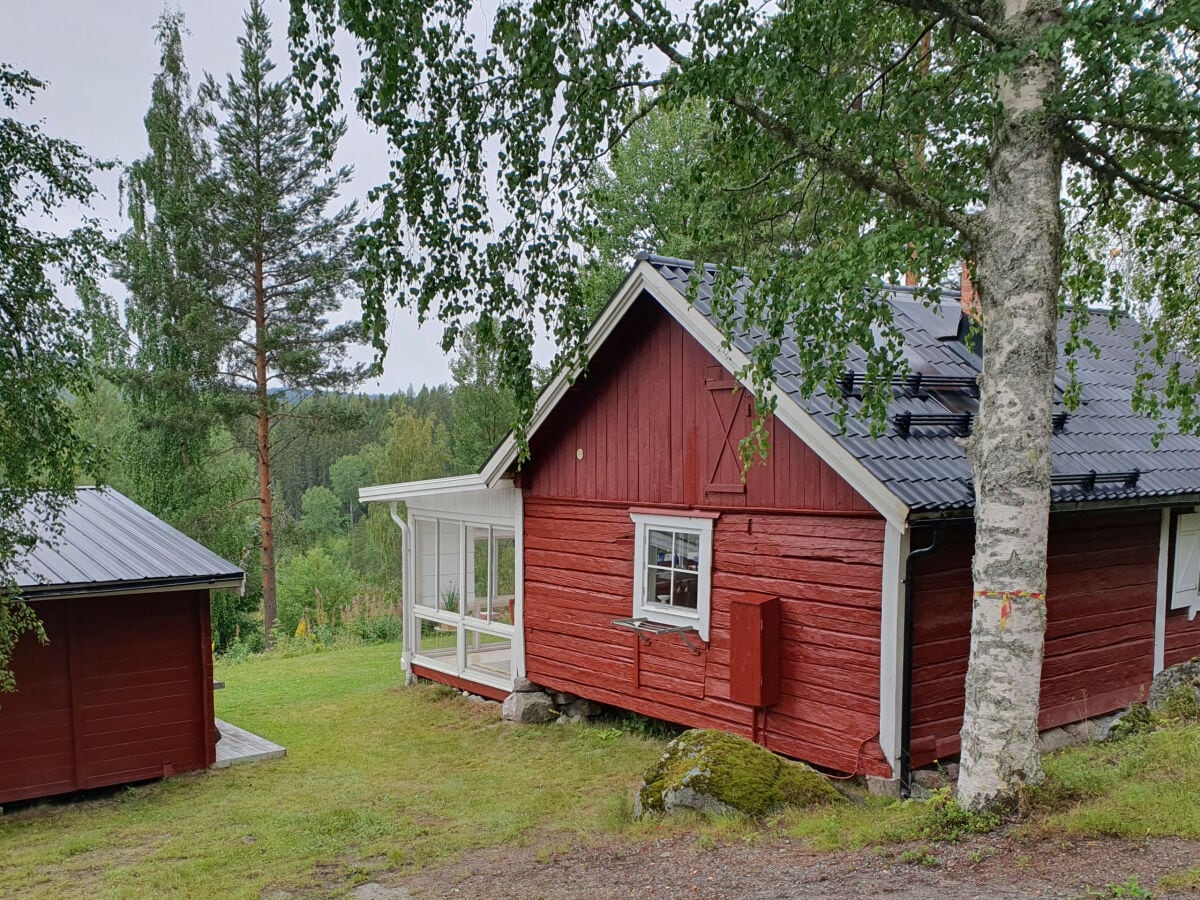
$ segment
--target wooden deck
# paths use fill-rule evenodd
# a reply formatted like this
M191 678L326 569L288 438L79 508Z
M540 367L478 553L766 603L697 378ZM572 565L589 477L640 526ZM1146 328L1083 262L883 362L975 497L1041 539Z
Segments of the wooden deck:
M272 742L217 718L216 725L223 737L216 745L217 757L211 768L224 768L232 765L285 757L287 752L285 748Z

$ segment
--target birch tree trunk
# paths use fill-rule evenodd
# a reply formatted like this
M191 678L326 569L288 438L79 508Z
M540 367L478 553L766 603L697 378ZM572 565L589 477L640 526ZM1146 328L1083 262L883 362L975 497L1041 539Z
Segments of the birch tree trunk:
M1060 199L1062 161L1047 120L1048 101L1059 87L1061 60L1034 49L1048 27L1062 20L1062 0L1004 0L1001 29L1028 53L999 84L995 139L990 164L989 202L975 250L985 346L980 413L966 450L974 468L976 497L973 613L962 739L959 803L974 810L1011 796L1020 786L1042 780L1042 770L1037 745L1039 697L1046 619L1046 565L1050 494L1052 421L1058 304L1063 236Z

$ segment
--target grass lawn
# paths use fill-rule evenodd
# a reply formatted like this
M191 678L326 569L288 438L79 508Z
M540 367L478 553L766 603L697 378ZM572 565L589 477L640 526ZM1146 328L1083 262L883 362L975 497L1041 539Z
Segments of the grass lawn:
M373 870L432 862L471 848L520 842L545 829L584 833L610 828L637 778L662 750L662 743L602 728L511 726L500 723L495 705L475 704L430 687L403 689L397 644L282 659L257 659L216 669L228 687L216 694L217 716L288 747L286 759L176 777L72 804L48 803L0 819L0 896L257 896L264 887L285 889L366 879Z
M266 889L336 892L381 870L426 865L477 848L538 842L539 852L567 846L576 838L609 831L631 840L687 829L703 841L752 841L783 834L829 851L897 841L935 841L971 833L977 822L948 806L862 798L816 810L787 812L764 822L686 817L630 822L631 791L664 744L609 726L514 726L502 724L495 705L472 703L441 687L402 688L397 644L286 658L257 658L216 669L228 687L216 694L218 716L288 747L288 758L120 789L76 803L45 803L0 818L0 896L257 896ZM1200 726L1191 724L1056 754L1045 761L1049 782L1029 797L1032 810L1015 828L1030 840L1107 835L1200 837ZM1200 887L1200 868L1174 875L1179 889Z

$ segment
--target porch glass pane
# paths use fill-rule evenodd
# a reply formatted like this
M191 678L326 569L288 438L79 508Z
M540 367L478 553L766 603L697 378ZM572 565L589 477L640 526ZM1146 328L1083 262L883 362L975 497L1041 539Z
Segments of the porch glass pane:
M436 609L438 605L437 576L437 521L430 519L416 519L413 524L416 549L416 578L415 583L416 605Z
M495 565L494 588L495 594L493 600L491 621L506 624L514 624L516 543L513 529L496 527L493 531L494 557Z
M466 605L465 611L468 616L490 620L491 616L490 589L489 583L491 570L489 528L485 526L469 526L467 530L468 540L468 561Z
M510 639L487 634L466 628L466 658L467 668L504 678L511 678L512 653Z
M418 616L416 620L420 636L418 652L422 655L433 657L448 657L451 662L456 659L458 626L446 624L422 618Z
M439 539L438 556L438 589L437 608L454 613L459 612L461 604L460 565L462 550L460 546L461 536L459 523L450 521L439 521L438 528Z

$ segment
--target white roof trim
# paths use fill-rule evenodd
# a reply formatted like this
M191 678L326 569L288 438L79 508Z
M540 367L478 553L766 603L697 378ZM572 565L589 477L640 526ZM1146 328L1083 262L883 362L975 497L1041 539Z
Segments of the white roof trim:
M488 490L490 486L479 473L467 475L432 479L402 483L368 486L360 488L359 498L362 503L395 501L425 496Z
M724 347L725 340L719 329L689 303L687 298L667 282L652 264L644 260L637 264L589 332L586 339L587 355L591 359L642 291L652 295L692 337L734 375L748 366L750 359L734 347ZM775 416L860 494L891 524L903 527L910 509L811 416L775 385L767 389L776 400ZM540 397L527 431L531 437L568 390L577 372L562 372L554 379ZM511 433L482 468L481 477L491 487L517 459L519 446ZM750 388L749 382L742 378L744 386Z

